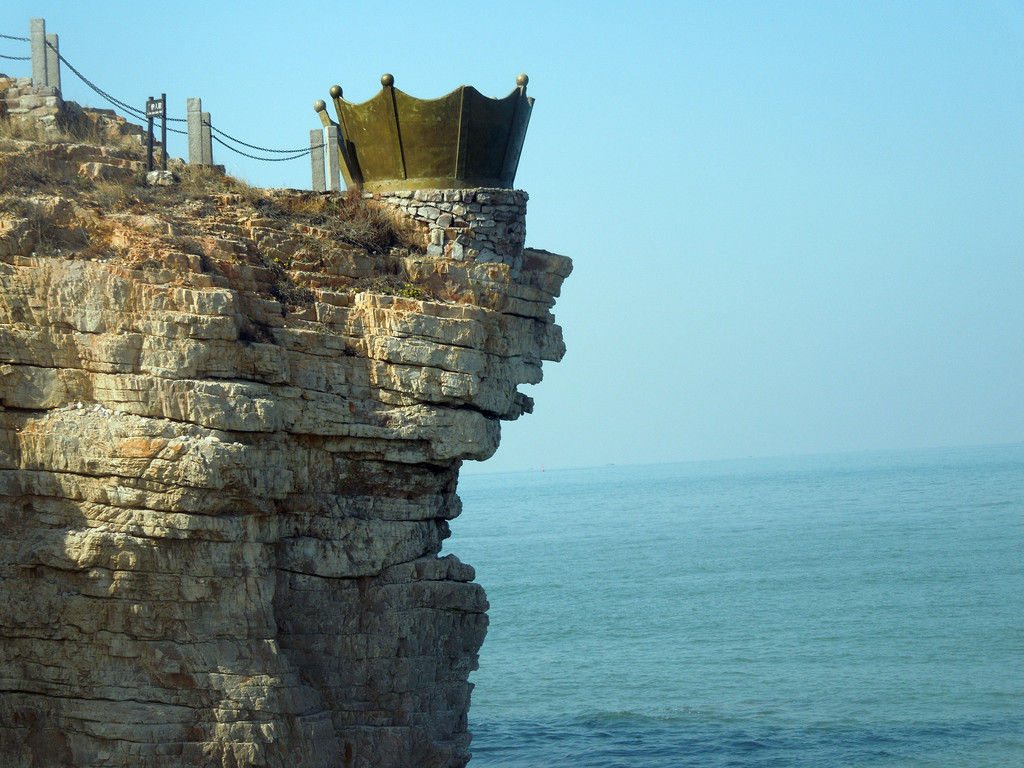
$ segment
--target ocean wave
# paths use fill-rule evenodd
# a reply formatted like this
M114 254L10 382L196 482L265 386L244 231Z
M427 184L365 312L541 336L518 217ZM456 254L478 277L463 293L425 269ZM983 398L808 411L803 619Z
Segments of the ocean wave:
M558 719L473 722L472 768L538 768L557 764L561 768L770 768L782 766L912 766L926 768L968 763L972 768L1010 765L1021 755L1022 743L1019 720L1008 718L960 723L928 722L909 724L878 724L871 727L733 725L705 720L698 711L655 715L608 711Z

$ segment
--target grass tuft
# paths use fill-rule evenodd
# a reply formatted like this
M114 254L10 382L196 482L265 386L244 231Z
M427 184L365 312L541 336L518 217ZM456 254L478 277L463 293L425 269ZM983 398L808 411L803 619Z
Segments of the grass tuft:
M348 190L345 194L328 196L313 194L289 197L276 202L282 213L301 219L305 223L323 230L328 238L364 248L372 253L384 253L395 247L403 247L412 250L421 248L421 243L414 225L391 209L373 204L364 199L359 190Z

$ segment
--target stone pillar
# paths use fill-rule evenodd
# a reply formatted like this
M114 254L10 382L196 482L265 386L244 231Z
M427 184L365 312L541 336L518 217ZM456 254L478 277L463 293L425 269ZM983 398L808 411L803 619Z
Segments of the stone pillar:
M210 113L201 111L201 98L187 98L186 116L188 140L188 164L193 165L212 165L212 137Z
M188 155L188 164L193 165L202 164L203 160L202 155L201 98L188 98L186 112Z
M324 166L324 138L322 129L310 130L310 150L312 177L312 190L318 192L322 192L326 190L326 182Z
M340 175L339 152L339 128L335 125L326 126L325 133L325 142L327 153L328 190L332 191L340 191L341 187Z
M30 19L30 34L32 77L32 87L45 87L47 83L47 62L45 20L41 18Z
M58 93L61 89L59 47L59 39L57 34L45 34L46 48L46 74L47 86L54 88Z
M202 144L202 163L206 165L213 165L212 148L212 124L209 112L201 112L201 124L202 128L201 132Z

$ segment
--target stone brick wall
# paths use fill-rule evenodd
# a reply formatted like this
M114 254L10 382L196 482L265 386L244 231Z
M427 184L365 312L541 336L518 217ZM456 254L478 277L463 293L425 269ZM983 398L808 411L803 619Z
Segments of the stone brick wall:
M12 78L0 75L0 101L3 105L0 109L0 118L35 121L44 134L57 138L64 113L64 102L58 89L51 87L33 87L31 78Z
M32 86L32 78L13 78L0 74L0 119L28 124L35 123L36 137L56 141L68 141L67 131L108 139L126 139L125 143L140 147L144 145L145 130L109 109L83 107L73 101L63 99L59 90L49 86L42 87ZM156 150L158 158L161 150L157 144Z
M484 188L471 189L402 191L387 193L364 193L364 197L392 206L403 214L427 227L427 255L444 257L467 262L506 264L515 275L522 269L525 238L525 219L528 195L525 191Z

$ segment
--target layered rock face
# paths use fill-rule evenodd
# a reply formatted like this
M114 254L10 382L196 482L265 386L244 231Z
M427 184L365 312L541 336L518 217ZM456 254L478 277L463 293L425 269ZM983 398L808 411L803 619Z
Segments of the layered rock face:
M499 420L515 418L532 406L515 388L540 379L542 360L558 360L565 350L550 310L571 264L564 257L517 247L484 263L464 251L425 253L438 223L427 198L456 194L437 191L405 196L403 220L422 247L366 248L336 240L325 225L294 220L231 194L161 205L158 197L115 212L70 195L38 193L31 204L53 225L45 231L31 213L0 213L0 765L15 768L50 766L396 767L461 766L468 760L469 675L485 633L487 601L469 566L437 554L460 507L456 486L460 461L490 457L499 442ZM493 229L496 215L521 227L526 195L490 190L460 191L458 238ZM268 197L277 206L311 200L310 194L280 192ZM16 150L59 159L50 147L19 145ZM69 236L53 247L53 228Z

